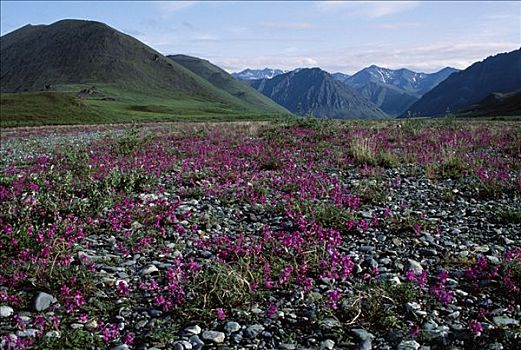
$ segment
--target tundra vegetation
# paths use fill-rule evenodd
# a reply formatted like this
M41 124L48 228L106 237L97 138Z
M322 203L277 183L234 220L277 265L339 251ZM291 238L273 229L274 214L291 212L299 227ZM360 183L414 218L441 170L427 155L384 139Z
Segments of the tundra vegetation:
M521 296L521 173L521 129L516 122L501 121L417 120L365 122L343 122L306 119L269 122L148 124L140 126L81 126L2 129L0 189L0 330L2 349L47 348L198 348L226 344L233 349L251 345L266 349L378 347L418 348L422 344L438 350L452 346L467 348L514 348L520 342Z

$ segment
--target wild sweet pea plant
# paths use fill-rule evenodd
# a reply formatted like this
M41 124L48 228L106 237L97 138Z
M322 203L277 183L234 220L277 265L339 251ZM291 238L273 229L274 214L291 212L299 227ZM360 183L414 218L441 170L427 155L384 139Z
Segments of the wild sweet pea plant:
M458 345L475 346L497 341L508 347L519 341L521 258L520 236L521 132L516 124L417 122L348 123L308 120L270 123L154 125L131 130L88 128L10 132L2 147L0 187L0 329L2 349L47 348L110 348L118 345L167 347L179 340L196 342L184 329L195 321L204 329L222 330L227 321L261 325L271 337L246 332L244 340L233 335L244 330L225 331L227 341L253 343L270 349L295 340L312 347L327 338L346 348L360 341L350 329L363 328L383 344L417 341L436 346ZM201 335L208 345L222 341L210 337Z

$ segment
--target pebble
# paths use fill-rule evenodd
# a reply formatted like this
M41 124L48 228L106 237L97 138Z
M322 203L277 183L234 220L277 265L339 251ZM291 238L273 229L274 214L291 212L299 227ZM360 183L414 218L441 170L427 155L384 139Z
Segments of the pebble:
M417 350L420 348L420 344L417 342L413 340L402 340L399 344L396 349L399 350Z
M159 272L159 270L155 265L151 264L149 265L148 265L141 270L140 275L148 275L153 274Z
M255 324L257 325L252 325L247 327L244 332L244 336L251 339L256 338L259 334L261 332L264 330L264 326L263 326L259 324Z
M330 350L334 349L335 343L334 341L330 339L326 339L320 343L320 350Z
M423 268L421 264L421 263L412 259L408 259L408 269L413 271L416 274L420 274L423 272Z
M364 329L358 329L356 328L351 330L352 334L353 333L359 338L360 342L358 349L363 350L368 350L372 349L372 340L375 338L374 335L368 332Z
M40 331L36 329L29 328L27 329L22 331L18 331L16 335L19 337L36 337L40 332Z
M173 343L174 348L176 348L176 345L179 350L190 350L193 348L192 343L189 342L185 340L180 340Z
M98 330L99 326L97 321L95 320L91 320L86 323L85 324L85 329L91 332Z
M202 336L203 340L210 341L217 344L223 343L225 339L225 335L223 332L215 331L204 331L202 334Z
M229 334L236 332L238 332L241 328L240 324L234 321L230 321L226 323L224 327L225 332L226 332Z
M61 336L60 332L55 330L53 330L48 332L44 335L48 338L60 338Z
M0 309L0 317L9 317L14 314L14 309L9 306L1 306Z
M38 292L34 297L32 305L34 310L38 312L43 311L49 308L51 304L55 303L57 300L50 294L43 292Z
M486 257L489 263L493 264L494 265L499 265L501 262L499 258L495 256L489 255L486 256Z
M204 343L197 335L194 335L189 338L190 343L191 343L194 350L198 350L203 348L205 344Z
M509 326L514 325L512 326L517 326L519 325L519 321L505 316L494 316L493 319L494 323L499 326Z
M199 335L201 332L202 331L200 326L196 325L195 325L184 328L184 332L188 335Z
M330 329L342 326L338 320L331 318L326 318L321 321L320 320L320 325L322 328L329 329Z

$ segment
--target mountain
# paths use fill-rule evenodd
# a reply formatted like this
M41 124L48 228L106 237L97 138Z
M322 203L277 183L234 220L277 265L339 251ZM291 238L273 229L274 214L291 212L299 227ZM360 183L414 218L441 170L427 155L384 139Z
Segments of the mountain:
M464 117L477 117L475 116L484 117L507 116L521 116L521 90L505 93L493 93L478 103L467 108L461 111L460 115Z
M351 76L343 73L338 72L336 73L332 73L331 75L333 78L334 79L343 83Z
M271 79L263 79L250 81L251 86L292 112L302 115L310 113L317 117L326 118L348 119L363 118L385 118L387 115L358 93L335 79L328 73L318 68L308 68L279 75Z
M58 93L75 93L86 99L97 99L96 104L90 103L89 108L99 108L107 106L118 109L118 113L134 112L161 113L165 115L186 114L200 115L203 110L222 114L228 112L278 112L281 108L271 105L259 105L251 104L216 87L197 75L134 38L99 22L79 20L62 20L50 25L25 26L1 37L1 77L0 92L5 93L14 93L46 90Z
M392 116L397 116L401 114L416 101L419 100L417 96L409 93L400 88L395 86L373 82L370 82L365 85L357 89L356 89L360 94L373 103L383 111Z
M425 93L427 92L457 70L453 68L447 67L437 72L429 74L425 73L419 73L406 69L393 70L372 65L358 72L352 76L344 80L344 83L355 89L385 112L391 115L397 116L401 114Z
M462 111L479 102L488 96L494 93L508 93L521 89L521 48L512 52L504 53L489 57L482 61L473 64L465 70L452 74L411 106L409 110L413 115L430 116L439 116L443 115L448 111L455 113Z
M372 65L358 72L345 81L350 86L356 88L361 88L371 82L394 86L412 95L420 96L427 92L457 70L453 68L447 67L437 72L429 74L425 73L419 73L406 69L393 70Z
M276 104L276 103L248 85L234 78L224 70L206 60L200 58L184 55L168 55L167 57L195 74L211 83L215 87L223 90L250 105L255 106L262 110L273 111L278 111L284 113L288 112L285 108Z
M261 70L250 69L246 69L240 72L232 73L232 76L240 80L249 80L266 79L270 79L278 75L286 73L286 71L279 69L275 69L265 68Z

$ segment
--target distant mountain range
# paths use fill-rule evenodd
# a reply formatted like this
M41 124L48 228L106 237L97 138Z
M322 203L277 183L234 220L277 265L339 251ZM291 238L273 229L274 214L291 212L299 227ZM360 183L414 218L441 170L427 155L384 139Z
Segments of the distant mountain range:
M419 73L406 69L401 69L393 70L372 65L370 67L363 69L347 79L346 83L351 86L359 89L372 82L396 87L403 91L416 96L421 96L445 79L451 74L459 70L447 67L437 72L429 74L425 73Z
M249 80L266 79L270 79L278 75L286 73L287 71L279 69L263 68L265 69L246 69L240 72L232 73L232 76L240 80Z
M445 80L428 92L408 109L411 114L423 116L441 116L448 112L457 113L467 110L471 107L494 93L509 93L521 89L521 49L519 49L508 53L504 53L489 57L482 61L473 64L465 70L452 74Z
M271 79L249 80L250 85L290 111L299 115L313 114L315 117L324 118L350 119L359 118L382 118L389 117L371 102L354 90L336 80L328 73L318 68L302 69L278 75Z
M403 113L424 94L430 90L453 73L459 70L447 67L437 72L429 74L425 73L419 73L406 69L401 69L393 70L373 65L363 69L351 76L340 72L331 74L332 78L343 83L359 92L363 96L374 104L387 114L391 116L398 116ZM281 69L271 69L257 70L247 69L241 72L231 74L242 80L270 79L278 75L283 74Z

